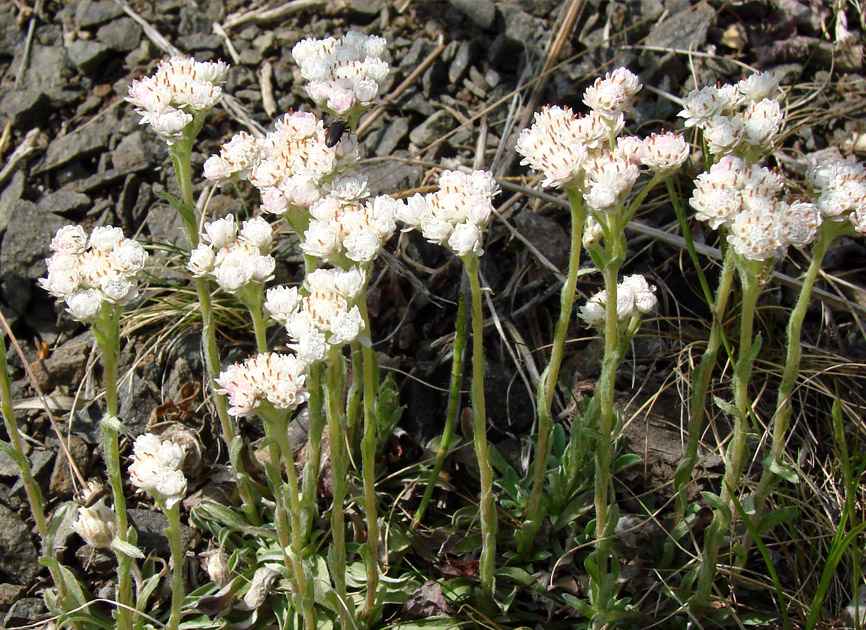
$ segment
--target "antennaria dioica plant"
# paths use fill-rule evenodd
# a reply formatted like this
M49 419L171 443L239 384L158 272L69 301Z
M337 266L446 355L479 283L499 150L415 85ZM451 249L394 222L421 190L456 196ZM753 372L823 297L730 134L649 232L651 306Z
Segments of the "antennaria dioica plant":
M616 402L617 374L646 316L657 306L656 289L643 275L627 274L625 228L662 181L673 199L679 193L671 179L688 157L689 147L679 133L627 136L624 122L642 85L623 67L593 82L584 94L585 116L563 107L545 106L516 142L524 163L544 174L542 186L562 188L570 204L570 249L549 356L536 388L538 431L533 457L523 461L526 492L497 511L497 491L512 482L498 479L499 452L489 440L485 381L482 294L482 246L500 186L489 172L439 168L436 191L402 198L373 194L365 176L353 171L360 158L355 130L389 72L383 39L351 32L342 39L304 40L292 50L310 97L322 111L345 122L347 133L336 139L312 112L289 112L261 137L240 131L204 163L204 177L217 185L247 182L261 194L261 210L243 218L230 214L211 218L194 204L193 148L208 111L219 101L229 67L176 58L161 63L155 75L133 83L128 100L167 144L182 195L171 201L181 215L189 251L186 266L196 288L203 323L202 342L212 398L240 492L241 527L220 530L220 543L247 545L231 559L226 593L238 597L261 569L280 579L267 594L280 627L374 628L387 618L385 608L406 601L395 566L390 518L403 506L384 506L378 490L387 413L367 303L379 253L397 229L398 220L461 260L472 303L459 305L446 424L428 486L407 530L424 536L425 515L451 443L461 394L464 311L469 306L472 326L471 431L480 479L474 521L462 535L480 536L477 570L480 594L472 603L484 614L507 613L514 593L504 597L503 583L538 571L550 537L562 559L574 557L587 579L582 597L548 594L560 607L578 610L593 628L620 622L639 609L620 593L620 503L614 483L623 420ZM743 290L730 403L718 402L733 421L720 494L704 493L715 512L706 534L691 613L705 611L725 536L732 535L732 508L740 506L758 523L778 477L795 479L794 467L783 461L799 367L799 340L809 298L825 254L837 236L860 231L866 176L861 166L849 161L814 164L807 173L812 201L791 201L777 175L757 164L769 150L781 119L773 75L756 75L737 84L698 91L685 101L686 126L702 127L707 172L698 177L690 205L714 228L724 227L724 259L707 348L693 379L686 453L675 474L675 526L660 564L671 564L677 540L686 530L688 488L696 462L712 371L724 339L722 326L735 273ZM65 299L73 316L91 324L104 357L106 397L105 458L114 496L113 512L102 503L82 509L75 529L93 548L111 545L118 558L117 627L130 630L144 624L130 580L147 564L126 519L119 451L116 384L117 333L122 307L137 298L133 280L147 256L115 228L97 228L90 236L72 226L58 233L44 288ZM762 286L786 246L806 247L817 233L812 259L788 326L788 349L762 477L754 496L739 500L752 404L748 385L760 344L754 317ZM147 433L136 438L129 481L148 494L169 520L171 608L163 617L167 628L206 622L192 619L202 589L187 593L180 535L184 448ZM600 272L604 286L580 306L579 319L599 332L603 354L594 393L576 406L569 434L554 422L554 399L562 377L583 251L589 254L584 273ZM256 353L232 365L222 366L211 299L216 287L245 307ZM276 274L280 216L284 218L304 257L304 277L294 286L268 286ZM302 474L287 430L294 414L306 409L308 433ZM243 455L253 447L239 419L260 420L265 436L258 461L245 471ZM330 467L330 504L320 516L319 480L326 451ZM519 523L512 537L502 535L502 522ZM279 335L289 340L288 347L270 347ZM33 507L42 538L45 518ZM59 592L64 576L51 566Z

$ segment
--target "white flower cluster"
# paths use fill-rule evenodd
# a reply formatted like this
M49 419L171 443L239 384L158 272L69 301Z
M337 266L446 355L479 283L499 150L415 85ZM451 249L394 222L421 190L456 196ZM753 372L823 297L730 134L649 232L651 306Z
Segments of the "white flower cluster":
M202 242L191 253L187 267L194 277L212 276L224 291L235 293L251 283L264 283L273 278L275 260L269 253L273 240L272 226L263 217L257 217L244 221L239 232L234 215L228 215L224 218L204 224L204 232L201 236Z
M381 59L386 49L386 41L382 37L350 31L341 39L329 38L318 40L308 38L297 43L292 50L292 54L301 71L302 77L308 81L306 88L308 95L320 108L345 119L354 120L378 98L380 86L390 72L388 63Z
M356 262L370 262L376 258L385 242L392 236L396 229L395 217L405 203L386 195L378 196L371 200L364 200L368 195L366 188L366 180L363 176L345 175L336 180L329 195L311 206L309 210L312 219L304 235L301 247L305 253L331 263L341 265L346 259Z
M710 153L725 155L734 154L743 155L752 150L764 152L770 148L782 122L781 104L777 101L779 80L774 72L755 73L735 85L709 86L691 91L683 101L683 110L678 114L685 119L685 127L696 126L702 130Z
M425 195L415 194L406 204L397 207L397 217L411 229L418 229L429 242L446 246L459 256L472 254L483 255L483 233L493 217L492 198L499 193L499 187L490 172L477 170L469 174L458 171L443 171L439 179L439 191Z
M231 179L249 180L260 191L262 198L262 210L268 213L282 215L293 208L305 209L321 199L323 185L329 182L337 172L344 170L358 159L358 148L355 136L346 133L332 149L326 145L326 131L322 122L309 112L294 112L286 115L276 123L274 130L261 139L257 139L244 132L237 134L228 142L222 146L219 154L211 156L204 164L204 177L218 183L223 183Z
M649 284L642 275L630 275L617 285L617 303L616 307L618 321L623 322L648 314L657 305L657 299L655 295L656 287ZM581 307L578 315L590 326L604 326L607 296L606 291L602 290L590 298L585 305Z
M237 363L224 370L215 381L219 387L216 391L227 396L231 407L228 412L238 418L250 415L265 402L280 410L293 410L308 399L308 395L305 389L306 363L294 355L273 353L264 353L247 359L242 363Z
M133 81L128 91L127 101L133 104L141 117L140 124L148 124L170 145L183 136L184 130L198 117L204 114L220 101L222 94L222 85L227 81L228 65L222 61L212 62L196 62L193 58L176 56L159 63L156 74Z
M73 524L74 531L91 547L100 549L109 547L116 534L116 518L114 512L104 504L104 499L100 499L90 507L79 507L77 520Z
M814 201L824 218L828 220L842 220L849 219L857 232L866 234L866 168L860 163L846 158L834 161L825 161L813 160L806 172L806 177L813 189Z
M185 448L171 441L163 441L154 434L142 434L136 438L133 447L133 461L128 470L131 483L141 491L145 492L168 508L172 507L186 495L187 481L181 469L185 454Z
M647 138L618 137L625 125L624 114L632 108L635 95L642 87L634 74L624 68L620 68L597 80L585 91L584 103L592 109L586 116L577 116L568 108L547 105L535 114L533 125L520 133L515 150L525 157L520 163L544 173L543 186L579 185L584 191L586 202L596 210L610 209L623 200L631 190L643 165L655 172L667 173L679 168L688 157L689 147L681 135L673 133L653 134ZM612 146L612 138L618 138Z
M821 214L815 204L799 201L789 203L779 198L783 187L780 177L766 168L748 164L738 157L726 156L695 180L696 187L689 203L696 211L696 219L707 222L714 229L723 225L728 229L727 239L736 253L752 260L765 260L782 255L789 245L802 247L814 241L821 222Z
M325 359L330 345L341 345L356 340L364 329L365 325L359 309L355 302L359 297L363 300L366 277L365 272L356 266L345 271L334 269L318 269L307 275L304 284L307 294L301 297L296 287L275 287L267 290L264 308L274 320L284 325L293 342L289 346L304 362L311 363Z
M69 226L59 228L49 247L55 252L47 261L48 276L39 280L40 286L56 297L65 300L68 312L77 320L88 323L98 318L105 303L121 305L126 304L138 296L137 275L144 267L148 256L139 243L131 239L125 239L120 228L108 226L94 228L89 239L82 226Z

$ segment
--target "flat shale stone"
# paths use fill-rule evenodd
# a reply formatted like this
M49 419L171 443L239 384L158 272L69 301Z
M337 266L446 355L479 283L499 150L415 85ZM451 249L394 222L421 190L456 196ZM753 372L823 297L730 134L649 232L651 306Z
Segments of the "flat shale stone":
M16 130L28 130L44 122L50 108L50 99L41 91L30 89L8 91L0 101L0 116L7 119Z
M91 203L91 199L85 194L67 190L60 190L58 191L50 192L42 197L37 203L40 207L53 213L63 215L69 213L74 213L82 211L89 207Z
M113 50L123 52L128 52L137 48L142 36L142 29L135 21L128 17L124 17L112 21L99 28L96 35L98 40Z
M38 563L38 554L28 527L15 512L0 503L0 532L4 532L0 539L0 568L8 577L25 586L33 582L41 570L41 566Z
M119 17L124 14L123 10L120 5L110 0L102 0L96 1L84 0L79 2L76 9L75 18L79 27L86 29L100 25Z

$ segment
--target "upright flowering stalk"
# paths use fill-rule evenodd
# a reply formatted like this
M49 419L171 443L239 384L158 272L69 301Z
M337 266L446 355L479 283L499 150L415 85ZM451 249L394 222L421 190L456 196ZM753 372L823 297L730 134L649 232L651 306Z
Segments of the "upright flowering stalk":
M801 330L813 287L823 260L831 244L837 236L852 233L866 234L866 171L862 164L851 160L823 161L813 159L805 175L812 190L812 201L823 219L811 250L811 261L803 277L801 290L788 321L786 360L777 396L776 408L772 420L772 435L769 454L763 460L764 469L757 488L754 493L754 518L757 522L762 517L766 501L779 477L792 481L796 479L796 472L783 459L792 410L791 397L797 381L801 356ZM801 204L801 207L809 207L812 213L811 204ZM802 247L807 243L794 243Z
M50 244L54 254L47 260L48 276L39 281L40 285L55 297L65 301L68 311L73 318L89 325L103 354L106 412L102 422L104 442L103 451L106 469L112 489L117 520L117 534L121 544L116 550L118 565L118 600L121 605L118 614L118 625L123 629L130 628L132 621L131 614L132 598L130 568L133 560L121 548L128 540L128 523L119 462L117 375L117 359L119 348L119 320L123 307L138 296L137 277L145 265L148 255L136 241L124 238L122 229L114 227L95 227L89 238L81 226L65 226L58 231Z
M754 74L734 85L709 86L693 90L684 100L680 116L685 119L685 125L701 131L706 150L704 154L705 160L712 168L702 175L700 193L696 192L690 203L697 212L696 217L715 229L724 224L740 207L739 192L726 185L732 178L731 166L740 162L725 161L725 156L736 156L745 164L755 163L770 151L782 121L781 104L777 101L779 79L771 72ZM685 516L688 503L688 489L697 459L699 441L703 431L708 387L724 337L722 325L736 269L736 253L729 247L725 252L718 288L711 306L713 318L708 341L692 380L686 450L675 472L675 488L676 492L675 519L680 522ZM666 544L662 565L666 566L672 558L677 542L672 538ZM672 193L684 234L690 233L684 211L680 211L679 199ZM757 181L758 192L770 183Z
M527 558L545 515L544 491L553 425L551 409L575 296L583 231L588 207L597 238L598 265L605 273L605 287L609 294L616 296L618 270L624 257L624 238L621 232L634 210L652 185L680 166L689 152L683 139L675 134L656 134L644 140L618 137L624 126L624 115L631 109L635 94L642 88L636 76L623 67L594 82L585 92L584 102L591 110L586 116L576 117L570 109L548 106L536 114L534 124L521 132L516 149L524 158L522 162L545 174L542 185L564 187L569 197L572 215L571 250L568 274L561 293L560 314L555 330L550 360L542 375L537 402L539 425L537 448L532 469L533 483L526 514L525 527L517 540L521 551ZM607 510L613 425L612 384L620 335L614 317L605 329L606 351L602 379L610 387L600 384L598 394L602 402L602 442L597 451L596 495L598 539L603 542ZM625 202L640 173L640 166L647 166L655 175L628 211ZM606 574L606 559L599 568L600 574ZM600 558L610 555L600 549Z
M354 267L346 271L330 269L318 269L307 276L303 290L306 295L301 295L295 287L277 287L269 289L266 294L265 309L274 320L284 325L292 340L290 346L310 367L326 360L327 372L324 383L332 478L332 491L331 532L334 550L331 570L337 596L348 608L340 607L339 612L344 629L354 623L354 612L346 588L346 558L344 504L348 488L349 456L346 447L346 419L341 402L343 387L343 367L341 349L345 344L355 342L366 326L357 302L364 296L366 276L361 269Z
M199 243L199 217L193 197L191 158L193 144L201 129L207 114L222 98L222 86L228 77L228 65L223 62L196 62L192 58L176 56L161 62L154 75L133 81L126 100L132 104L141 116L141 124L148 124L167 144L181 192L181 199L173 202L181 217L189 251L195 250ZM224 439L227 444L231 465L238 479L238 487L246 516L254 525L260 522L249 477L245 473L239 453L242 442L228 413L225 398L214 392L213 398ZM194 279L202 317L202 342L207 370L211 381L220 374L220 358L216 342L214 318L209 283L203 275ZM233 147L238 151L232 153L236 163L245 161L243 148Z
M262 310L264 283L272 279L276 260L269 254L273 241L273 232L270 224L262 216L244 221L239 231L233 214L222 218L205 224L200 243L192 252L187 266L194 277L212 277L221 289L235 295L248 310L252 319L258 352L267 352L266 326Z
M815 204L798 201L789 203L780 197L783 190L781 179L768 169L746 163L738 157L727 156L699 177L690 204L698 210L697 219L708 221L712 227L723 227L743 291L738 348L732 382L734 403L730 408L734 423L731 439L725 449L725 474L712 522L705 532L703 561L699 571L699 583L692 603L696 610L702 610L707 604L722 540L730 525L734 507L733 494L737 490L744 463L748 418L751 412L748 385L757 348L753 330L755 307L764 279L771 269L775 259L783 256L788 246L804 247L815 240L822 217Z
M492 598L494 593L494 582L496 538L496 515L492 484L493 474L488 451L484 386L484 375L482 299L478 270L479 256L483 254L483 233L493 217L492 199L500 190L491 173L484 171L475 171L470 174L454 171L443 171L439 179L439 191L423 196L416 194L398 213L398 217L411 228L418 229L427 240L447 247L462 259L468 276L472 298L472 378L471 395L473 418L473 438L480 471L480 515L482 539L482 549L479 567L480 580L485 597Z
M180 529L180 502L186 494L187 482L181 469L185 455L184 447L170 441L163 441L153 434L143 434L136 438L133 448L133 461L128 470L130 480L140 491L148 494L153 498L168 520L168 527L166 534L170 544L172 573L171 582L171 611L168 626L169 630L177 630L180 624L181 608L185 596L183 575L184 563L184 553Z
M300 492L292 449L288 439L288 427L293 411L309 398L305 388L306 363L293 354L262 353L230 366L216 378L219 393L226 395L231 406L229 412L236 417L256 415L263 421L266 434L269 439L269 460L265 465L275 502L276 529L285 564L290 574L295 594L291 603L303 617L305 629L317 628L312 572L303 557L304 541L304 527L301 519Z

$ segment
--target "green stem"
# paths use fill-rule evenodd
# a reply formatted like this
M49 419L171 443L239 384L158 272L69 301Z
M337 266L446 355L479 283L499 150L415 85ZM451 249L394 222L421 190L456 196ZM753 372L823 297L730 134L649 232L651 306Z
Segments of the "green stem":
M288 511L291 528L291 549L290 558L300 601L300 606L306 629L311 630L316 628L316 616L315 609L314 588L309 580L311 576L305 566L303 558L304 544L303 533L304 529L301 519L300 490L293 453L288 437L288 416L273 427L273 435L278 445L286 475L287 484L277 491L288 495L288 501L283 502Z
M779 478L773 467L780 465L784 452L792 412L791 397L797 382L802 351L801 340L802 325L810 302L813 287L821 268L823 260L831 244L836 237L847 229L847 222L828 221L822 225L817 240L812 248L812 259L803 279L803 283L795 306L790 315L787 327L786 361L777 396L776 408L772 422L772 438L769 456L763 461L764 467L757 489L754 494L754 521L758 523L763 513L766 500ZM751 544L751 538L747 537L744 546L747 554Z
M571 210L571 238L568 274L560 295L560 313L555 329L550 359L541 377L538 389L537 410L539 423L537 444L533 472L533 482L523 527L519 539L522 558L527 559L532 550L535 538L540 528L545 512L543 502L544 485L550 453L553 422L551 411L560 369L565 350L565 344L574 304L579 268L582 235L586 214L582 193L575 187L567 187Z
M301 499L301 507L303 527L303 536L305 543L308 541L318 514L317 491L317 483L321 467L322 439L325 423L325 416L323 412L322 385L322 366L320 362L308 366L307 380L306 384L309 395L308 404L308 427L307 458L304 466Z
M458 297L458 307L455 325L455 336L452 351L452 367L450 379L449 396L446 412L446 418L434 465L424 493L411 524L411 529L416 529L420 523L431 499L448 453L456 422L460 398L460 388L463 372L463 356L466 345L466 319L465 294L461 291Z
M718 556L724 537L732 521L733 501L731 497L738 487L744 463L746 438L748 431L748 419L751 412L748 388L754 358L753 353L754 342L753 329L757 301L760 294L760 279L764 266L763 261L749 261L738 256L737 266L743 291L738 352L732 380L735 410L732 437L725 451L725 471L720 494L720 507L714 511L713 518L705 533L703 558L698 573L698 587L690 605L695 612L702 612L709 601L709 597L716 571Z
M345 429L340 396L340 389L342 359L339 346L332 346L329 351L326 377L324 388L330 452L332 488L331 532L333 543L333 555L329 554L331 572L334 582L336 594L340 603L339 612L342 628L346 630L351 627L351 616L349 611L346 584L346 559L344 504L347 488L347 481L349 472L348 459L345 443Z
M122 474L120 469L119 440L118 432L113 423L118 420L117 372L118 368L119 322L121 306L105 307L99 318L92 326L94 335L103 355L103 375L105 387L106 415L114 420L107 419L102 422L103 438L103 453L106 471L112 491L117 522L117 538L123 542L128 542L128 521ZM118 581L117 594L119 605L117 622L120 629L131 628L133 623L132 578L130 570L132 559L116 550Z
M606 295L604 330L604 354L601 373L596 387L595 396L599 402L599 434L595 458L594 501L596 516L596 552L597 578L594 590L595 594L593 604L595 615L602 615L612 609L615 592L614 578L610 570L612 551L611 533L615 524L611 516L616 510L611 508L612 460L616 414L614 405L616 372L621 360L618 316L616 308L619 270L624 259L625 239L620 220L620 213L612 212L607 214L608 228L604 249L605 263L602 269Z
M731 291L735 269L733 248L727 248L723 263L719 284L712 309L712 323L707 345L693 376L693 389L690 401L687 443L685 453L676 470L674 479L675 483L676 501L674 523L680 523L685 515L688 504L688 491L692 474L697 463L698 449L706 412L706 399L710 381L724 337L723 321ZM666 542L661 566L668 566L676 550L676 540L672 538Z
M493 473L489 457L486 430L486 416L484 386L483 317L481 289L478 274L479 262L477 256L473 253L463 257L464 263L469 281L472 299L472 378L471 393L473 424L473 439L480 472L480 515L482 539L482 548L479 566L480 581L484 595L491 602L494 595L494 575L496 559L496 516L492 484Z
M220 374L220 363L219 352L216 341L214 317L208 280L204 278L195 278L195 285L202 316L202 344L209 384L208 388L213 399L224 440L227 446L231 465L236 477L243 510L249 522L256 526L261 524L251 480L245 471L240 455L242 448L234 443L236 432L233 421L228 412L228 404L225 396L215 392L215 380ZM172 145L169 151L181 191L181 202L184 209L179 209L189 250L191 251L199 244L198 219L193 194L191 160L192 141L200 129L202 121L198 121L190 129L191 138L185 138Z
M376 600L379 578L378 555L379 532L377 514L375 481L376 473L377 424L376 401L378 390L378 366L372 346L361 344L363 380L363 393L364 427L361 449L365 512L367 527L366 590L363 616L371 624L376 613ZM367 333L371 331L366 301L366 288L357 301Z
M168 626L169 630L178 630L181 616L181 607L185 597L183 573L184 567L184 555L180 527L180 506L179 501L170 508L162 508L168 520L167 535L171 552L171 568L172 572L171 583L171 612Z
M363 374L363 362L361 344L357 341L352 341L351 346L352 370L353 378L348 392L346 405L347 425L347 437L349 445L355 445L358 439L362 392L362 381L357 375Z
M264 285L260 283L252 283L245 286L238 292L237 297L247 308L252 321L257 350L258 353L265 353L268 351L267 340L267 321L263 315L262 307L264 291Z

